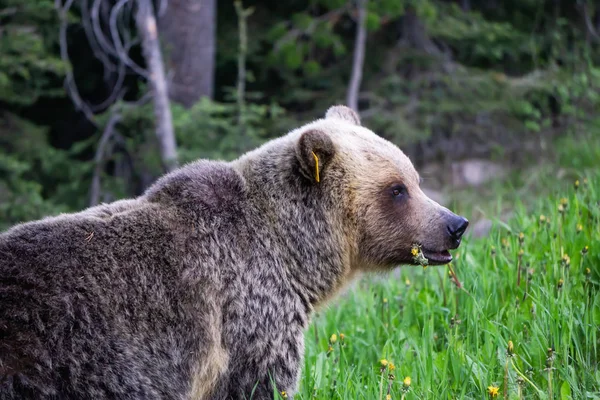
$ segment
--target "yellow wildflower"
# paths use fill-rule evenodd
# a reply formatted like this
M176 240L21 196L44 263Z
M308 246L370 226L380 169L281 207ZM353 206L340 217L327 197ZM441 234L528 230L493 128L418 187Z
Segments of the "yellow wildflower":
M287 393L285 392L287 391L281 391L281 397L285 399L289 398L288 397Z
M568 205L568 199L563 197L563 198L560 199L560 204L566 209Z
M388 299L387 298L383 298L383 303L388 303Z
M524 249L521 248L518 253L518 256L521 257L524 255Z
M387 367L388 363L389 362L385 359L381 359L380 362L381 366L383 367Z
M403 386L406 388L410 387L411 383L411 379L410 376L406 376L403 381Z
M582 256L583 255L587 254L587 253L589 249L589 248L586 244L586 247L585 245L581 251Z
M386 400L391 400L392 398L391 394L387 394L386 396Z
M559 288L557 289L561 289L564 283L564 279L560 278L558 281L557 287Z
M546 216L542 214L541 216L540 214L539 221L542 224L546 222L547 220Z
M578 189L579 185L580 187L580 182L577 178L577 180L575 180L574 184L574 188L577 189Z
M582 224L577 224L576 229L577 233L580 233L583 229L583 228Z
M388 367L390 371L394 371L395 369L395 365L391 362L389 362L388 365Z
M499 387L493 386L488 386L487 391L491 398L497 397L499 393Z
M344 333L340 333L339 337L342 342L343 342L345 338L345 334Z
M413 246L411 249L411 253L413 257L415 257L419 254L419 250L418 246Z
M329 340L331 344L332 343L333 344L337 342L337 336L336 334L332 334Z
M564 254L562 257L562 262L565 266L569 266L570 264L570 256L569 258L568 254Z
M514 354L514 345L512 341L508 341L507 349L507 353L510 357L511 356Z
M411 285L411 281L407 278L405 280L405 284L406 286L410 286Z

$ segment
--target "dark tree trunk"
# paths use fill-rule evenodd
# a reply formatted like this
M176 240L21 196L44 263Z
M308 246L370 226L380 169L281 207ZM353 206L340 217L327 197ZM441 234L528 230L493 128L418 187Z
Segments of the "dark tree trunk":
M441 52L438 49L428 36L424 25L416 13L415 7L409 6L406 10L404 17L402 19L402 36L401 40L402 44L415 49L423 51L430 54L437 54Z
M212 98L213 90L215 55L216 9L216 0L169 0L165 13L159 16L159 29L164 48L166 64L169 78L169 95L172 100L189 108L202 97Z

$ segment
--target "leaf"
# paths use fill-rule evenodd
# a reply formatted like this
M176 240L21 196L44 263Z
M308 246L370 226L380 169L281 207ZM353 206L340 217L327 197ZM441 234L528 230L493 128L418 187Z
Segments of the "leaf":
M314 375L314 384L315 388L319 388L321 386L321 382L323 377L323 371L326 359L326 353L322 352L318 355L316 362L315 370Z
M372 31L378 30L381 24L381 18L376 13L372 12L368 12L366 17L366 21L365 23L367 30Z
M572 395L570 386L568 382L564 381L561 386L560 389L560 396L561 400L572 400Z

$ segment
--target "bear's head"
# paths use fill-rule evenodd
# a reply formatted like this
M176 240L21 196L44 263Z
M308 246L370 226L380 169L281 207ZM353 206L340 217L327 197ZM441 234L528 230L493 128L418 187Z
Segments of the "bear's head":
M363 270L371 270L388 268L403 264L417 264L415 253L426 258L430 265L449 263L452 259L449 250L458 248L469 221L428 198L420 188L420 178L408 157L396 146L361 125L358 115L346 106L334 106L328 110L325 117L301 128L292 133L296 144L296 154L301 176L311 185L327 187L326 192L335 196L342 215L340 223L346 225L346 231L352 243L353 257Z

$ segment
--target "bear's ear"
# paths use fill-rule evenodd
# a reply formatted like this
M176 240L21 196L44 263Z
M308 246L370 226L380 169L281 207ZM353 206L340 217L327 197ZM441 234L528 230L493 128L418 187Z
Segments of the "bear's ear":
M350 108L346 106L341 105L337 105L329 108L325 116L326 119L334 118L341 119L359 126L361 125L360 118L356 112Z
M329 164L335 153L335 147L329 135L322 131L314 129L302 134L296 147L296 155L299 161L302 175L314 182L320 182L323 178L323 173Z

